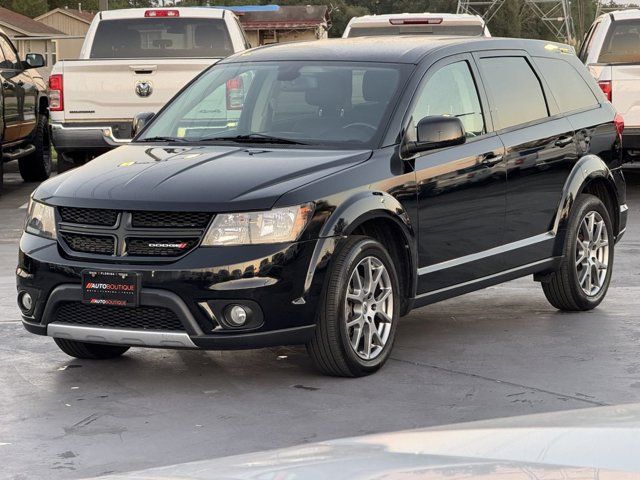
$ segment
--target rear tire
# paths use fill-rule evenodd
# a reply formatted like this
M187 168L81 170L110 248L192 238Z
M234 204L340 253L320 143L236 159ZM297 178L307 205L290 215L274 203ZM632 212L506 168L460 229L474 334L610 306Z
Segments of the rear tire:
M52 169L51 150L51 146L49 134L48 117L45 115L39 115L36 128L33 134L31 143L35 146L35 151L31 154L19 159L19 170L22 177L25 182L32 182L43 181L49 178Z
M109 359L116 358L124 354L130 347L112 345L96 344L58 338L54 338L55 342L60 349L69 356L81 359L92 359L96 360L101 359Z
M394 342L401 304L399 284L394 263L385 248L378 242L368 237L356 236L348 239L336 255L327 274L327 281L322 297L313 339L307 345L307 349L316 367L325 374L333 376L356 377L368 375L380 369L389 357Z
M550 278L542 283L543 292L550 304L560 310L569 311L583 311L590 310L598 306L606 295L610 282L613 267L614 251L614 236L611 218L604 204L598 197L588 194L582 194L577 197L568 222L562 261L559 268L551 274Z

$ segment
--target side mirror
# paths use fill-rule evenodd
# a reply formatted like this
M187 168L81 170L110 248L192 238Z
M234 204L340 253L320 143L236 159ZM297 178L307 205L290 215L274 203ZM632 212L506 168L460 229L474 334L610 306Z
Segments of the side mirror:
M132 121L132 138L144 128L152 119L155 115L155 112L143 112L141 113L137 113L134 117Z
M428 116L421 119L418 123L416 129L417 140L414 142L407 142L403 147L403 154L412 155L421 152L465 143L466 137L464 127L460 119L456 117L440 116Z
M36 53L27 53L25 59L26 68L30 69L33 68L40 68L46 66L46 61L43 55Z

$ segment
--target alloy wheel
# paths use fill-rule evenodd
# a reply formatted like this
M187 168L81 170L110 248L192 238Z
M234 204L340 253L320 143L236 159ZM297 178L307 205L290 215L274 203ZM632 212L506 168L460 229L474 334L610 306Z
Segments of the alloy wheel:
M575 265L578 283L583 292L589 296L597 296L605 284L609 265L609 241L607 227L603 218L597 211L589 211L583 218L580 224L576 241L576 248Z
M385 266L379 259L373 256L367 256L359 262L352 272L348 285L345 301L345 314L347 334L351 348L359 357L365 360L371 360L380 355L389 339L393 319L394 297L391 279Z

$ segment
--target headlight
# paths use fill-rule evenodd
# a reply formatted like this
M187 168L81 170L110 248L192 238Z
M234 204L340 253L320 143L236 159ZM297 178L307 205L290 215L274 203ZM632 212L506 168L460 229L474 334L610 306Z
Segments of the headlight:
M57 239L56 232L54 208L31 199L29 205L24 230L29 233L51 239Z
M279 208L262 212L237 213L221 214L217 215L207 232L203 242L203 246L225 246L291 242L297 240L313 215L314 208L312 202L298 206Z

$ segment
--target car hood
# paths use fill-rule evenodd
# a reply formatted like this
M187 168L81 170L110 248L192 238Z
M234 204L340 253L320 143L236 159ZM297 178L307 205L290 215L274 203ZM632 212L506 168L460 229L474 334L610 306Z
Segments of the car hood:
M140 144L131 144L111 151L74 170L52 178L37 189L34 198L54 205L99 208L130 209L155 209L183 211L239 211L271 208L280 196L289 191L364 161L370 157L371 151L357 151L351 150L335 151L286 148L254 148L227 146L162 147Z
M203 480L261 480L265 479L334 480L441 480L449 478L481 480L493 479L528 480L536 478L614 479L618 480L637 479L640 466L640 404L626 406L593 408L559 413L526 416L415 430L379 434L312 444L297 447L188 463L102 477L111 480L176 480L180 479Z

